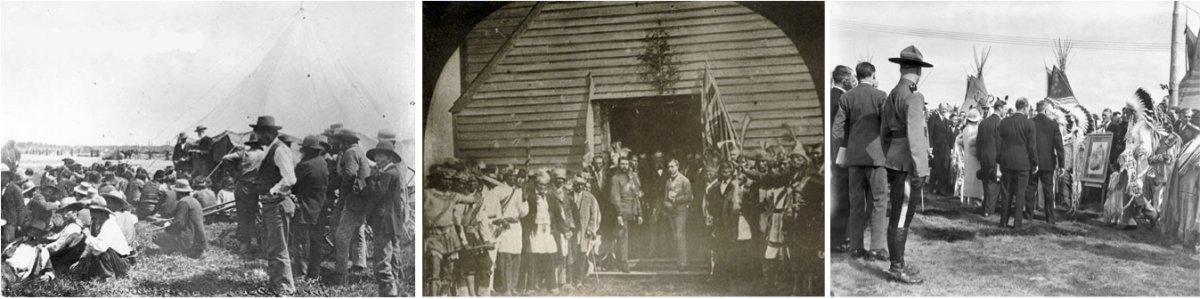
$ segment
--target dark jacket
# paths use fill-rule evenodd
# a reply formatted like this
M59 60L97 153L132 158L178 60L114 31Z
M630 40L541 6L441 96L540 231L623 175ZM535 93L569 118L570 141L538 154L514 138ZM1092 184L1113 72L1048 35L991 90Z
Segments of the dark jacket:
M302 161L296 165L295 170L297 181L292 190L297 200L297 213L293 216L296 224L317 224L326 205L331 203L327 200L329 176L328 164L323 157L318 156Z
M1036 144L1039 171L1052 171L1063 165L1064 151L1061 132L1059 130L1059 123L1051 119L1043 114L1039 114L1032 119L1035 126Z
M998 163L1000 168L1004 170L1021 171L1030 171L1037 168L1038 154L1036 148L1036 137L1034 127L1034 123L1023 114L1018 113L1010 116L1002 120L999 129L999 148Z
M881 114L883 125L884 150L886 154L885 166L890 169L911 173L915 177L921 177L929 175L929 143L924 110L925 101L922 94L916 92L916 83L902 78L889 94Z
M845 166L883 166L886 158L882 146L880 113L887 98L887 94L867 84L861 84L843 95L838 103L840 109L835 115L831 137L835 140L845 140L838 147L842 146L846 147L845 160Z
M839 88L830 88L829 111L826 117L831 118L830 127L828 133L831 137L833 154L829 157L830 161L830 164L836 166L836 159L840 147L844 147L846 141L844 138L832 137L836 127L837 127L833 121L838 114L838 111L842 109L841 98L846 92ZM848 131L846 127L842 126L842 131Z
M178 240L183 248L187 248L197 252L203 252L206 248L206 238L204 230L203 215L203 209L195 198L188 196L180 200L176 208L173 212L174 217L171 222L171 225L166 228L167 233L174 234L179 236Z
M405 210L409 207L407 196L407 188L402 171L405 165L398 163L393 163L383 169L374 171L367 179L367 186L366 193L373 203L368 222L376 234L402 236L400 240L412 240L412 230L405 227L406 217L409 213Z
M978 127L977 139L976 143L977 147L975 153L980 162L981 169L993 169L997 167L998 148L999 136L999 127L1002 119L996 114L992 114L982 121Z

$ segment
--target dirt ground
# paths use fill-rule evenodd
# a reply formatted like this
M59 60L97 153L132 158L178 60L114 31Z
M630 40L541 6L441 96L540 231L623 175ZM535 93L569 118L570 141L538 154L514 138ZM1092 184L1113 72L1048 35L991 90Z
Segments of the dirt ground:
M921 285L907 285L886 281L887 262L852 259L847 254L834 254L830 260L831 294L845 296L1200 296L1200 256L1175 245L1162 244L1158 232L1145 228L1123 231L1096 221L1096 213L1084 213L1067 219L1064 214L1053 228L1040 219L1031 222L1026 220L1024 229L1015 230L998 227L999 215L984 218L977 213L978 209L961 206L956 199L927 196L925 209L913 220L907 248L906 261L920 270L925 283Z
M203 259L192 259L177 253L155 253L156 246L150 241L158 230L144 221L137 224L138 238L132 245L138 249L137 263L131 268L128 277L108 280L104 282L80 281L66 276L52 281L29 281L8 286L3 291L3 296L98 297L164 296L210 297L226 296L245 297L275 295L267 289L266 260L251 256L237 248L233 233L236 227L233 223L221 222L206 224L205 228L208 239L208 247ZM346 285L327 285L313 279L297 279L295 296L310 297L377 297L376 284L369 272L351 273ZM22 160L21 169L32 168L39 174L45 165L61 166L61 157L25 155ZM415 295L415 277L413 268L408 268L402 280L401 296ZM171 163L163 160L123 160L133 165L146 167L151 171L165 167ZM402 264L411 267L415 263L412 247L402 250ZM325 273L332 273L334 265L332 257L321 264ZM77 162L87 165L101 160L97 158L74 158Z

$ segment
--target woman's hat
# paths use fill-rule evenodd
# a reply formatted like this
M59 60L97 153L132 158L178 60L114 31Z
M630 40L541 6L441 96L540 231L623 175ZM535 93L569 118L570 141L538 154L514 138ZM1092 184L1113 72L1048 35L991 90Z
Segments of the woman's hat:
M389 142L379 142L376 147L366 152L368 158L374 161L376 156L379 154L386 154L391 156L394 161L401 161L400 153L396 152L395 145Z
M277 131L283 128L276 125L275 118L272 116L266 115L268 116L262 116L258 117L255 124L251 124L250 127L257 129L261 128L266 129L272 129Z
M177 179L172 187L172 191L173 190L176 192L193 192L193 190L190 185L187 179Z
M974 109L967 111L966 118L966 120L970 122L978 122L981 120L981 116L979 111Z
M908 65L919 66L927 68L933 67L933 65L923 60L923 56L919 50L915 46L911 45L901 51L900 57L892 58L887 59L891 62L903 65Z

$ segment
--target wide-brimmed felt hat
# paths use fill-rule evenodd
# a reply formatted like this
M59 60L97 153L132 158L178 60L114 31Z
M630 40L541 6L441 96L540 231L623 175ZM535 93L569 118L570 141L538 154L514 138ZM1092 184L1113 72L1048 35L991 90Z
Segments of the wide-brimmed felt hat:
M62 161L66 164L74 164L75 162L75 160L71 158L63 158Z
M333 148L332 147L330 143L329 137L325 135L322 135L318 136L318 143L327 151L331 150Z
M328 149L325 145L321 144L320 139L317 135L308 135L302 140L301 145L302 148L308 148L318 150L326 150Z
M104 205L98 203L87 201L77 201L63 206L58 210L61 212L68 212L81 210L86 208L92 211L102 211L110 214L114 213Z
M377 138L381 140L393 140L397 138L397 134L393 131L385 128L378 131Z
M979 122L982 118L979 111L977 110L971 109L973 110L969 110L966 114L966 120L970 122Z
M96 191L95 187L89 182L83 182L74 187L73 191L76 193L82 194L86 195Z
M26 194L36 189L37 189L37 185L31 180L26 179L25 181L20 184L22 194Z
M400 154L395 150L395 145L389 142L379 142L374 149L368 150L366 154L368 158L374 161L376 156L379 154L386 154L391 156L393 160L398 162L402 160Z
M107 206L112 210L123 210L131 207L126 199L124 194L115 190L112 192L99 194L107 201Z
M360 139L357 133L350 129L345 128L341 128L335 130L332 137L338 138L342 138L351 139L356 141Z
M195 130L197 132L204 131L208 128L207 127L200 125L201 126L197 126Z
M923 60L923 55L915 46L911 45L902 50L899 57L887 59L891 62L903 65L910 65L931 68L933 65Z
M277 125L273 116L266 115L264 116L259 116L255 124L251 124L250 127L257 129L263 128L264 129L268 129L279 130L283 128Z
M194 191L191 187L187 179L177 179L172 187L172 190L176 192L192 192Z

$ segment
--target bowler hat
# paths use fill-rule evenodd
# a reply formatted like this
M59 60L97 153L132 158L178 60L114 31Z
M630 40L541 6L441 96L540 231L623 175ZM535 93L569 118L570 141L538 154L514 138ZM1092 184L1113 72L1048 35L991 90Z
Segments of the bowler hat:
M367 157L374 161L374 156L375 157L379 154L387 154L391 156L394 161L401 161L402 159L397 151L396 153L395 145L389 142L381 142L376 145L376 147L366 152Z
M919 66L929 68L933 67L933 65L923 60L923 56L919 50L915 46L911 45L901 51L900 57L892 58L887 59L891 62L903 65L908 65Z
M275 118L272 116L267 115L258 117L255 124L251 124L250 127L257 129L261 128L266 129L280 130L282 127L276 125Z

